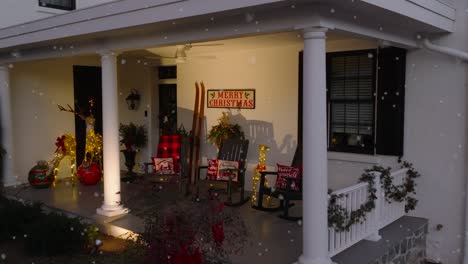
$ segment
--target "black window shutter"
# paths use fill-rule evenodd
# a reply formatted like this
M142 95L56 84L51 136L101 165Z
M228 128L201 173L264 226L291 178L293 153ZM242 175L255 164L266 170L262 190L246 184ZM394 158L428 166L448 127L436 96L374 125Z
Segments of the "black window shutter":
M403 156L404 113L405 77L406 55L406 50L394 47L379 49L378 56L378 66L377 116L376 139L376 154L384 155Z

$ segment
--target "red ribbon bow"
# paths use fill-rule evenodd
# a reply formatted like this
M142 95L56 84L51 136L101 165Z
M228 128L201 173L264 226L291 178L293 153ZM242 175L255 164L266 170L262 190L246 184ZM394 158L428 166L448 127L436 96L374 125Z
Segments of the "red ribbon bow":
M64 142L66 137L64 135L60 137L59 136L56 140L56 143L55 144L57 148L55 152L55 153L60 152L66 152L65 142Z

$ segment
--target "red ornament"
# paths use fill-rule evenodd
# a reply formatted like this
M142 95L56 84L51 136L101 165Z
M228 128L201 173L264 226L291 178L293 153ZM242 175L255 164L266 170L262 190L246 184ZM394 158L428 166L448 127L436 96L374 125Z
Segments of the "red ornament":
M47 188L51 186L54 181L54 177L51 172L50 174L49 172L49 168L46 164L38 163L39 164L35 166L29 171L29 175L28 180L31 185L32 186L39 189Z
M102 174L101 169L98 163L94 162L93 162L89 164L85 164L86 162L83 163L83 164L78 167L77 174L80 182L85 185L95 185L101 180Z

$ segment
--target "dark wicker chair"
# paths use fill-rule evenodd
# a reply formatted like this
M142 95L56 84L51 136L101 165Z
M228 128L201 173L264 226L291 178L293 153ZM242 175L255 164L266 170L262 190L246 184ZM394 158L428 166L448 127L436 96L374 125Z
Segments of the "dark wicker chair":
M256 206L253 206L253 208L258 210L270 212L274 212L282 210L282 214L279 215L279 217L287 220L293 221L297 221L303 217L295 217L289 215L289 208L295 205L290 202L296 200L302 200L302 178L298 179L288 178L287 180L286 189L273 188L265 186L266 175L277 175L277 172L269 171L262 171L261 176L257 201L258 201ZM262 206L264 201L264 196L268 196L280 199L280 205L277 207L270 208ZM291 166L299 168L302 164L302 148L298 146L295 153ZM291 185L293 182L300 187L300 192L295 191L291 190Z
M240 161L240 164L238 172L239 183L232 182L230 177L229 181L226 180L228 197L225 203L228 206L239 206L245 204L251 197L245 197L245 191L244 187L245 181L245 172L247 152L248 152L249 141L244 139L230 139L222 141L218 154L217 159L222 160L236 161ZM232 203L232 189L233 185L238 185L240 192L240 198L238 202ZM208 166L199 166L197 170L197 197L199 197L199 185L201 180L200 176L203 169L208 169ZM206 181L210 181L207 178Z

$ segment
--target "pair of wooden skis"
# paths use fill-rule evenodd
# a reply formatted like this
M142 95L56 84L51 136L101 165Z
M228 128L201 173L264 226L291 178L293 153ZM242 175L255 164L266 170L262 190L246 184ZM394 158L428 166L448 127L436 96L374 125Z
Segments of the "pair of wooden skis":
M193 116L192 125L192 129L190 133L189 168L189 177L187 185L186 194L190 193L189 192L189 187L190 183L197 184L198 179L197 178L198 175L196 175L197 167L200 163L200 150L201 136L203 124L204 115L205 93L205 87L203 82L200 83L200 86L197 81L195 84L195 102Z

